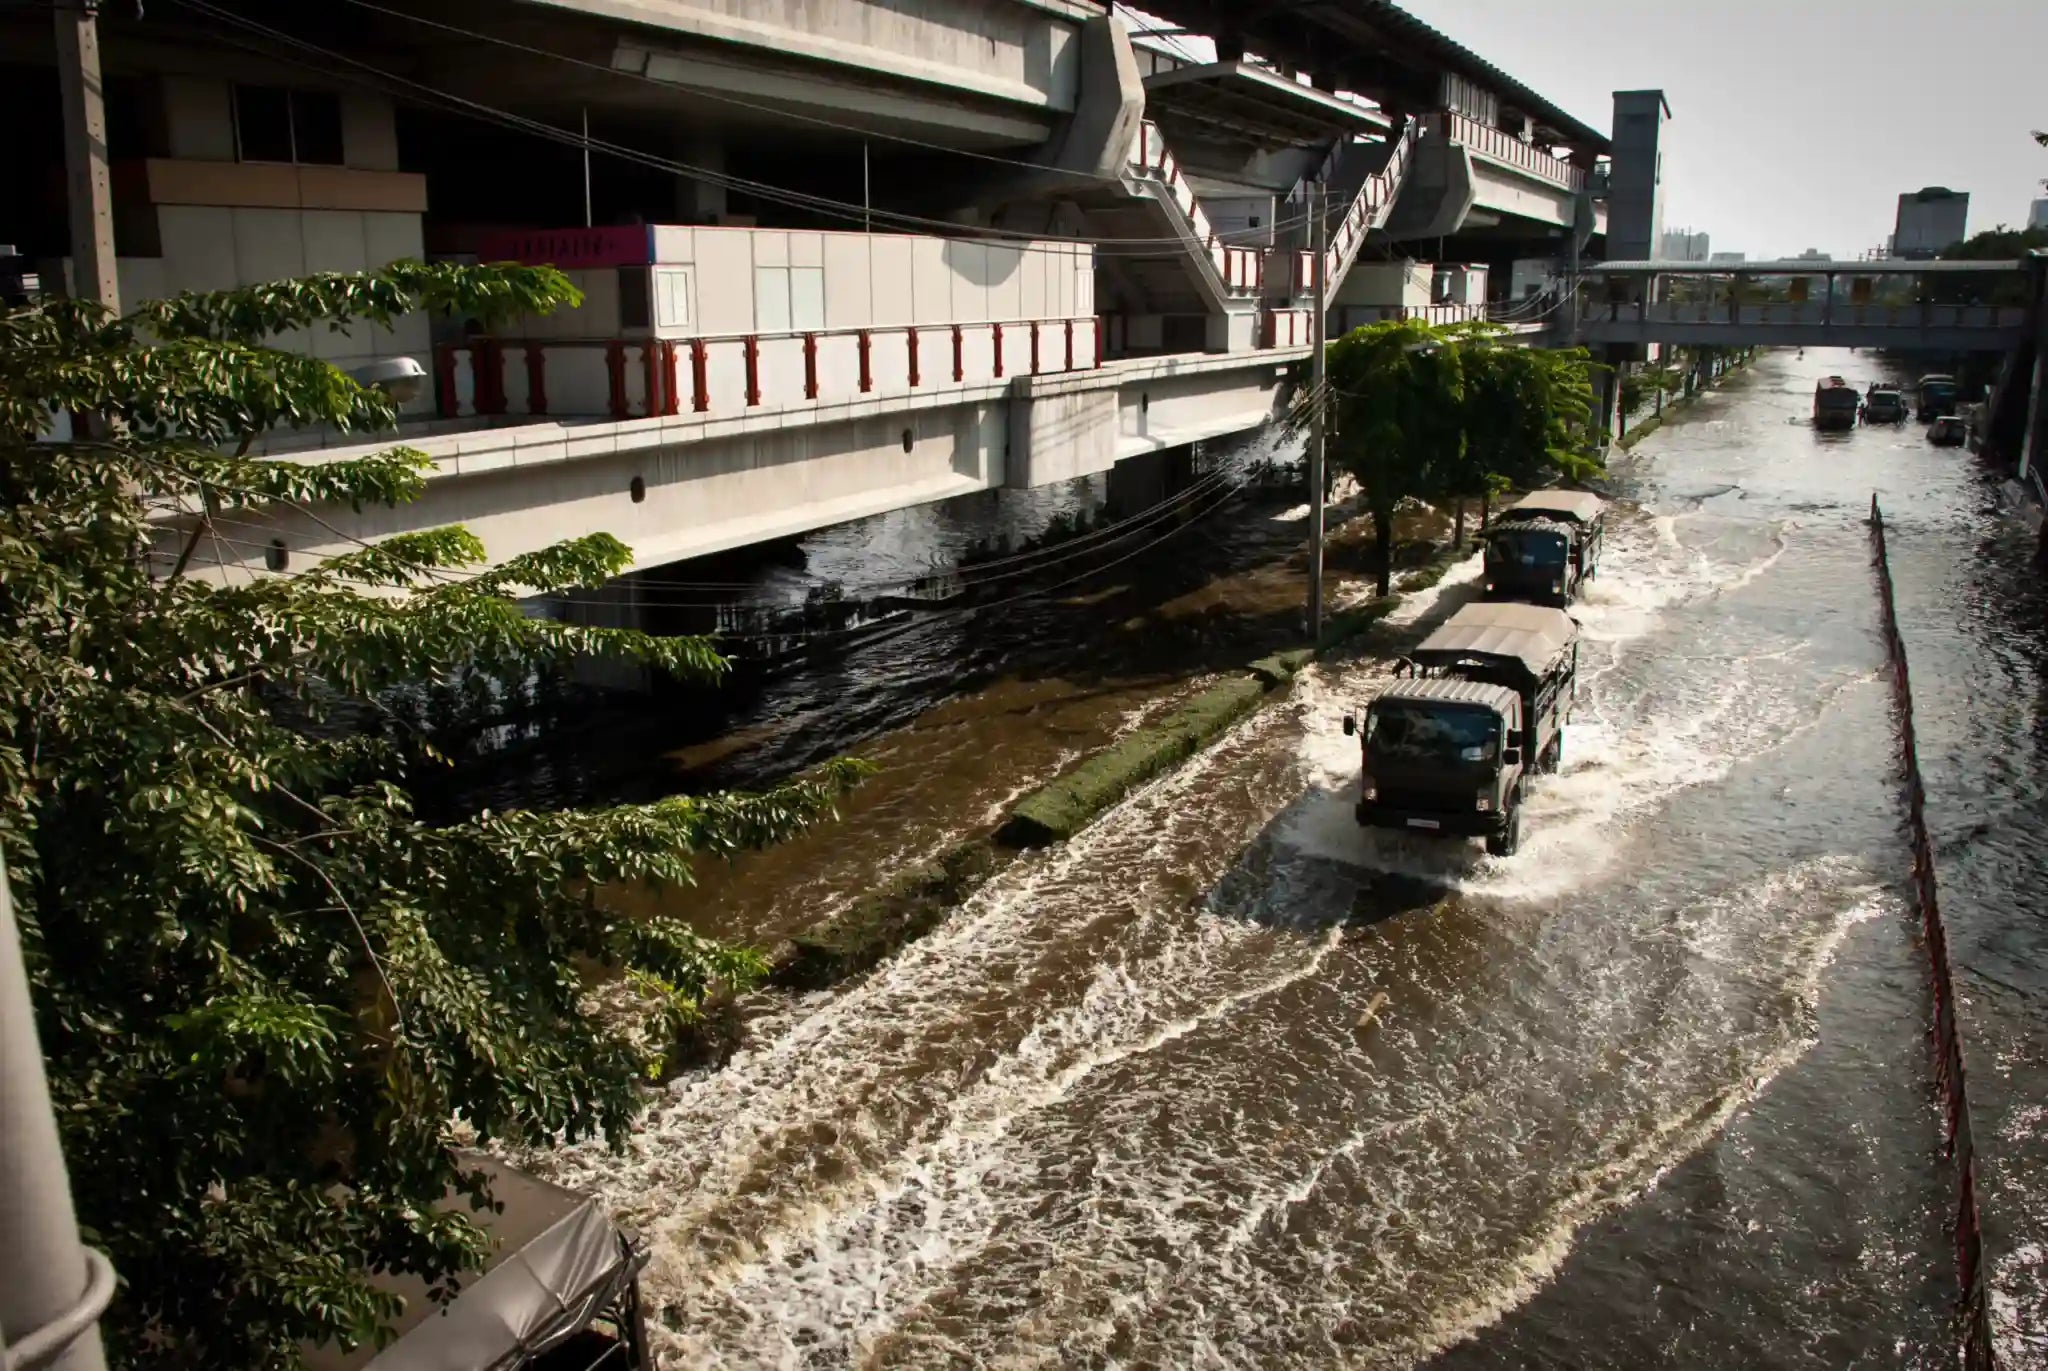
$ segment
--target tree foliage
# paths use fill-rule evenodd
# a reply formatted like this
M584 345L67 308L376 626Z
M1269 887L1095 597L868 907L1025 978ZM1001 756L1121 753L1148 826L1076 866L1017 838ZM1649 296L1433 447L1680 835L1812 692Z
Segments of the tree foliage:
M1391 588L1393 514L1403 499L1480 498L1505 489L1535 487L1559 474L1579 480L1598 473L1600 466L1584 445L1583 430L1591 412L1590 360L1584 350L1514 346L1504 328L1478 322L1437 327L1416 319L1362 326L1330 344L1327 366L1331 394L1333 462L1359 481L1379 546L1378 586L1383 595Z
M1430 497L1456 479L1465 444L1462 416L1465 388L1461 351L1443 331L1419 320L1392 320L1361 327L1330 343L1327 358L1332 462L1357 480L1374 525L1379 557L1378 582L1381 595L1390 591L1393 513L1404 499Z
M524 616L515 596L600 584L629 565L625 547L600 534L478 569L484 550L459 527L397 536L297 574L222 585L191 575L192 520L284 503L391 504L418 495L429 464L403 449L355 460L301 462L248 457L252 439L280 424L369 433L393 424L392 405L323 362L263 346L280 328L372 328L417 308L490 317L574 303L574 289L549 269L408 265L154 303L118 319L86 303L55 301L0 316L0 626L0 833L81 1219L125 1282L105 1324L117 1361L182 1368L296 1364L299 1341L373 1339L396 1306L364 1281L366 1271L416 1272L443 1294L486 1245L470 1215L438 1206L449 1189L489 1198L451 1146L461 1129L492 1145L626 1133L650 1049L634 1025L593 1019L584 1002L590 973L627 975L672 1022L715 987L744 985L764 970L757 954L711 943L672 920L614 918L596 896L613 881L689 881L692 856L770 845L827 813L859 768L840 762L768 794L684 797L596 811L483 813L439 827L415 817L408 787L439 754L400 730L340 726L337 707L375 718L380 697L399 685L478 675L512 682L582 654L644 662L689 678L715 678L724 665L708 642L585 629ZM97 417L68 442L45 438L53 409Z

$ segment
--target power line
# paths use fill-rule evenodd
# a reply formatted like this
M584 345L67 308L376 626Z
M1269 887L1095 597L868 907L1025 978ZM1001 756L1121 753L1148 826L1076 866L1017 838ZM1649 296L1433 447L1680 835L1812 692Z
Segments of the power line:
M1188 239L1183 236L1152 238L1100 238L973 226L897 211L882 210L717 171L603 139L593 139L393 73L202 0L172 0L185 8L330 63L338 62L392 85L459 109L483 122L493 122L567 147L589 149L673 175L740 191L765 201L852 223L882 220L912 228L936 230L952 238L990 242L1053 242L1092 246L1105 256L1159 257L1187 251ZM331 67L302 61L302 65L332 76ZM1220 239L1210 246L1258 246L1232 244ZM247 51L262 53L262 49L236 43Z

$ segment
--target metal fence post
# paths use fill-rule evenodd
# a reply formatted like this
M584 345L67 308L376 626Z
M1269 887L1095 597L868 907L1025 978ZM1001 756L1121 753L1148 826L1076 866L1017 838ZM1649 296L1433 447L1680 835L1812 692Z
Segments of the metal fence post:
M0 867L0 1235L0 1362L37 1371L106 1371L97 1321L114 1291L113 1271L105 1257L81 1243L31 1004L29 986L4 870Z

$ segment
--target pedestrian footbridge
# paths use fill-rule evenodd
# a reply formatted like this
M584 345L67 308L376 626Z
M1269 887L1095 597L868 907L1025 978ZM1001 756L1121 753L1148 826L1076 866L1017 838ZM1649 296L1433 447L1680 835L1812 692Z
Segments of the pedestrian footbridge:
M1686 346L1833 346L1945 351L2008 351L2031 338L2042 293L2043 259L2020 261L1841 261L1810 259L1723 264L1641 261L1597 264L1584 271L1589 287L1577 320L1577 340L1590 345L1667 344Z

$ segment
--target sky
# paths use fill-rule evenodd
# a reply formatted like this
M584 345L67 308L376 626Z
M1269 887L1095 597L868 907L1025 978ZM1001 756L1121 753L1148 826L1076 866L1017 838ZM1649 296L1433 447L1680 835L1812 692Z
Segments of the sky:
M1844 258L1876 246L1891 232L1899 193L1937 184L1970 193L1968 232L2025 223L2031 199L2047 195L2048 155L2028 134L2048 127L2048 0L1774 0L1552 0L1399 0L1404 9L1452 37L1592 127L1610 129L1612 90L1662 87L1673 112L1665 131L1665 227L1708 231L1713 249L1776 259L1813 248Z

